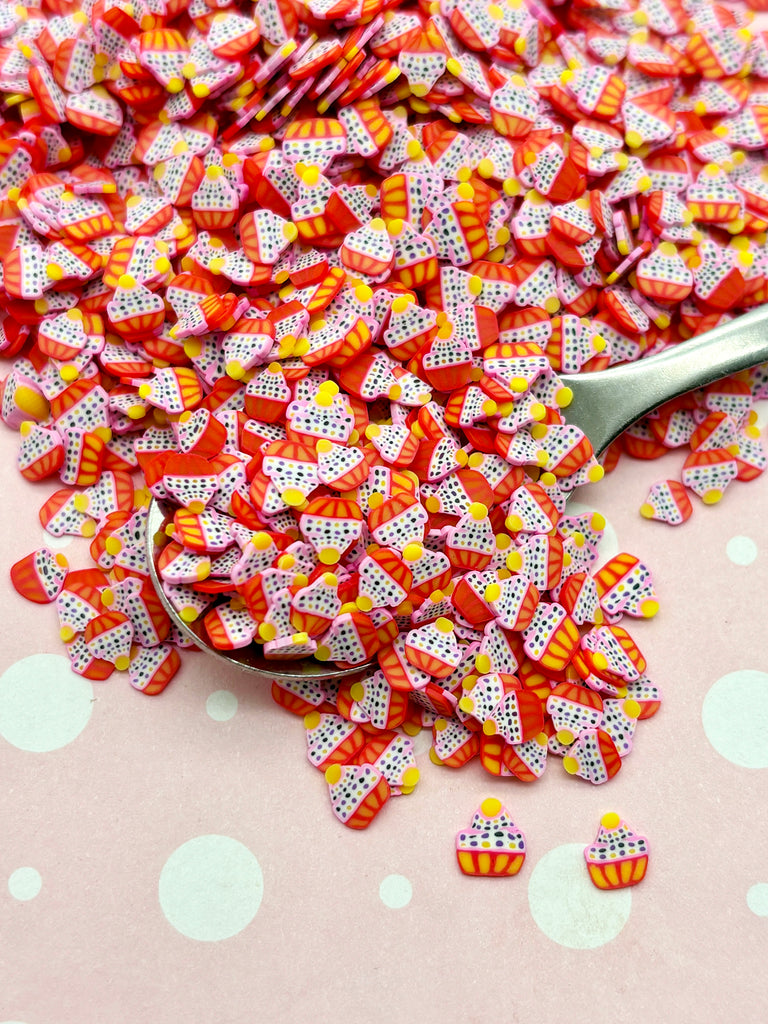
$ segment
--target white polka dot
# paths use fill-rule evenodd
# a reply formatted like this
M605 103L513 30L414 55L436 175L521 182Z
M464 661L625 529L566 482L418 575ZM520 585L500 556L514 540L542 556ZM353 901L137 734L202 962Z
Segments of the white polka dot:
M15 870L11 875L8 881L8 888L11 895L16 899L22 901L31 900L39 894L42 886L42 880L38 871L31 867L22 867Z
M747 893L747 903L750 910L758 916L764 917L768 917L768 883L756 883L750 887Z
M221 722L230 720L236 713L238 705L237 697L232 692L225 690L218 690L211 694L206 701L206 710L209 716L216 721Z
M75 538L70 535L65 535L58 537L52 534L43 528L41 531L41 546L46 547L53 551L64 549L70 546Z
M757 415L757 419L754 425L761 431L768 427L768 399L761 399L753 402L753 409Z
M260 866L255 856L243 844L232 838L220 835L204 835L193 838L176 849L167 860L160 875L158 896L161 908L170 924L185 937L201 941L218 941L236 935L252 921L260 906L263 893L263 879Z
M432 746L433 740L432 730L428 728L423 728L415 736L411 737L414 753L417 756L426 755Z
M606 520L603 535L598 545L599 554L597 564L602 565L617 555L621 551L615 530L610 523ZM565 516L573 516L597 513L602 515L596 507L581 502L568 500L565 511Z
M93 688L90 681L74 673L66 656L50 654L36 654L24 658L10 666L0 677L0 734L10 743L20 749L35 752L53 751L70 743L83 731L92 713Z
M552 849L539 860L531 875L528 886L528 897L531 913L537 925L546 936L560 945L574 949L590 949L605 945L619 934L629 918L632 898L630 889L602 891L593 886L589 878L581 844L565 844Z
M711 686L704 699L702 710L702 724L708 740L719 754L736 765L748 768L768 768L768 745L765 740L768 729L768 673L752 670L740 670L722 676Z
M737 565L746 566L752 563L757 556L758 552L757 546L751 538L744 536L734 536L728 542L726 546L726 553L731 562Z
M379 896L384 905L391 909L401 909L410 903L412 896L412 886L409 880L400 874L390 874L383 879L379 887Z

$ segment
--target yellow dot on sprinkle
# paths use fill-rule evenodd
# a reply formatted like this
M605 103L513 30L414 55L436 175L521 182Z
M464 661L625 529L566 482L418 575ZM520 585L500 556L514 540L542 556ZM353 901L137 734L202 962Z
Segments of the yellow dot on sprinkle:
M592 663L596 671L605 671L608 667L608 662L606 657L600 652L594 652L592 656Z
M67 626L62 626L59 633L61 640L65 643L69 643L73 638L74 640L75 632L71 627Z
M643 618L652 618L659 612L659 602L651 597L642 601L640 605L640 610Z
M574 757L566 756L563 760L563 766L566 772L571 775L576 775L579 770L579 763Z
M471 184L467 181L460 183L457 187L456 192L460 199L468 201L474 199L475 194L475 190Z
M179 614L180 617L185 623L190 624L196 621L199 615L199 610L192 606L186 606L180 609Z
M273 623L262 622L258 628L258 632L261 639L266 642L274 640L277 634L277 630ZM305 726L306 724L306 718L305 720Z
M644 141L641 135L636 131L630 130L625 133L625 140L628 146L633 149L637 149L643 145Z
M555 314L560 308L560 302L556 295L552 295L547 298L543 304L546 311L551 314Z
M477 275L472 275L469 279L467 285L469 293L476 297L481 294L483 286L482 278Z
M633 699L629 698L624 701L623 709L626 715L630 718L635 719L639 718L642 711L641 705Z
M520 183L515 178L506 178L502 184L502 188L505 194L509 197L513 197L519 195L522 190Z
M333 764L326 769L325 774L325 780L330 785L336 785L340 780L342 776L342 770L340 764Z
M588 480L593 483L596 483L603 479L605 472L604 468L600 465L592 465L587 472Z
M404 549L402 555L403 561L412 562L419 560L423 553L423 548L421 544L415 543L409 543Z
M523 561L522 556L519 551L511 551L506 558L506 567L512 572L519 572L522 567Z
M124 274L118 278L118 288L125 290L129 290L136 287L136 280L132 275Z
M621 818L616 812L606 812L602 817L600 821L602 827L607 830L614 830L619 826Z
M298 488L288 488L280 494L282 499L288 506L295 508L300 508L305 504L306 498Z
M454 629L454 624L450 619L441 616L436 619L434 624L436 629L441 633L447 635L453 633Z
M511 514L506 517L505 524L506 527L513 532L518 532L522 530L524 525L522 518L516 514Z
M409 140L406 146L406 153L409 160L420 160L424 155L424 150L419 140L414 138ZM415 91L420 88L424 88L422 95L426 95L429 90L422 86L417 85L412 87L412 91Z
M499 815L502 809L502 806L499 800L495 798L486 798L482 803L480 808L482 815L486 818L492 819Z
M340 558L340 552L336 549L332 547L328 547L320 550L318 553L318 558L321 563L325 565L334 565L338 563Z
M530 429L531 436L536 440L540 440L546 437L548 432L548 428L546 424L537 422L532 425Z
M489 602L497 601L500 596L501 589L498 583L491 583L485 588L484 595L484 599Z
M486 654L478 654L475 659L475 667L479 674L484 675L491 671L491 662L489 656Z

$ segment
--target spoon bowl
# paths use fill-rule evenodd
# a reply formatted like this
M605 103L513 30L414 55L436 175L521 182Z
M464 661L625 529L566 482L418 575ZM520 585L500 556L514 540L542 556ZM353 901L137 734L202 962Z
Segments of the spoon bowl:
M260 645L253 643L246 647L228 652L214 647L207 637L202 617L191 623L184 621L165 595L157 565L157 558L163 546L156 541L164 534L165 527L173 518L173 511L161 501L153 498L148 509L146 544L150 575L159 599L173 622L184 635L200 649L216 658L219 662L248 672L265 681L314 679L323 680L340 680L375 668L375 662L368 662L359 666L341 668L309 658L297 660L281 660L264 658Z

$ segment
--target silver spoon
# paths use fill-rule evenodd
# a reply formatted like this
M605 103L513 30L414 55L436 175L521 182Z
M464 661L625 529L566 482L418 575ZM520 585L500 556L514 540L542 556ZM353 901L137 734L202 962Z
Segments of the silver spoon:
M565 375L560 378L573 392L573 399L564 412L567 422L579 426L591 441L595 454L599 455L629 426L667 401L768 360L768 303L701 335L649 357L601 371L574 376Z
M575 376L565 375L560 378L573 392L573 398L566 411L566 420L581 428L591 441L596 455L600 455L628 426L666 402L688 392L768 360L768 307L767 303L706 333L652 356L602 371ZM159 598L178 628L197 646L225 663L239 667L264 680L341 679L369 670L375 663L341 669L312 659L296 661L266 660L257 644L230 653L216 649L206 639L202 619L189 625L181 619L165 596L156 563L160 548L158 544L173 513L154 499L149 506L147 530L147 549L150 574Z

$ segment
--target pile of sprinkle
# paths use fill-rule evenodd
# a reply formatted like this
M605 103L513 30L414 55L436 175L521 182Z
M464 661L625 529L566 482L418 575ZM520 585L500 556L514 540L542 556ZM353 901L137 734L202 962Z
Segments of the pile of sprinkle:
M569 773L599 784L617 774L639 720L653 715L661 698L622 619L655 615L658 606L649 569L627 552L598 565L602 516L566 514L572 489L599 480L623 452L642 459L688 448L679 480L658 481L641 507L642 515L678 525L692 513L691 493L707 504L766 468L753 402L768 395L767 365L682 397L633 426L598 462L584 433L566 421L571 394L558 374L587 373L675 346L768 300L768 32L754 27L750 10L695 0L507 0L429 0L36 0L0 8L0 356L12 361L2 385L0 416L19 436L18 468L27 481L60 481L39 512L49 533L89 538L92 567L75 570L49 548L33 551L10 570L14 587L33 602L54 602L72 670L97 681L123 670L136 690L156 695L173 679L190 639L166 609L188 624L202 622L210 645L229 652L259 643L266 659L314 659L361 670L343 682L274 682L274 699L305 719L309 761L326 774L334 813L350 827L365 827L391 796L411 792L418 778L411 736L431 727L433 761L456 768L477 757L490 774L533 781L554 755ZM151 584L145 541L150 498L169 511L158 562L162 601Z

